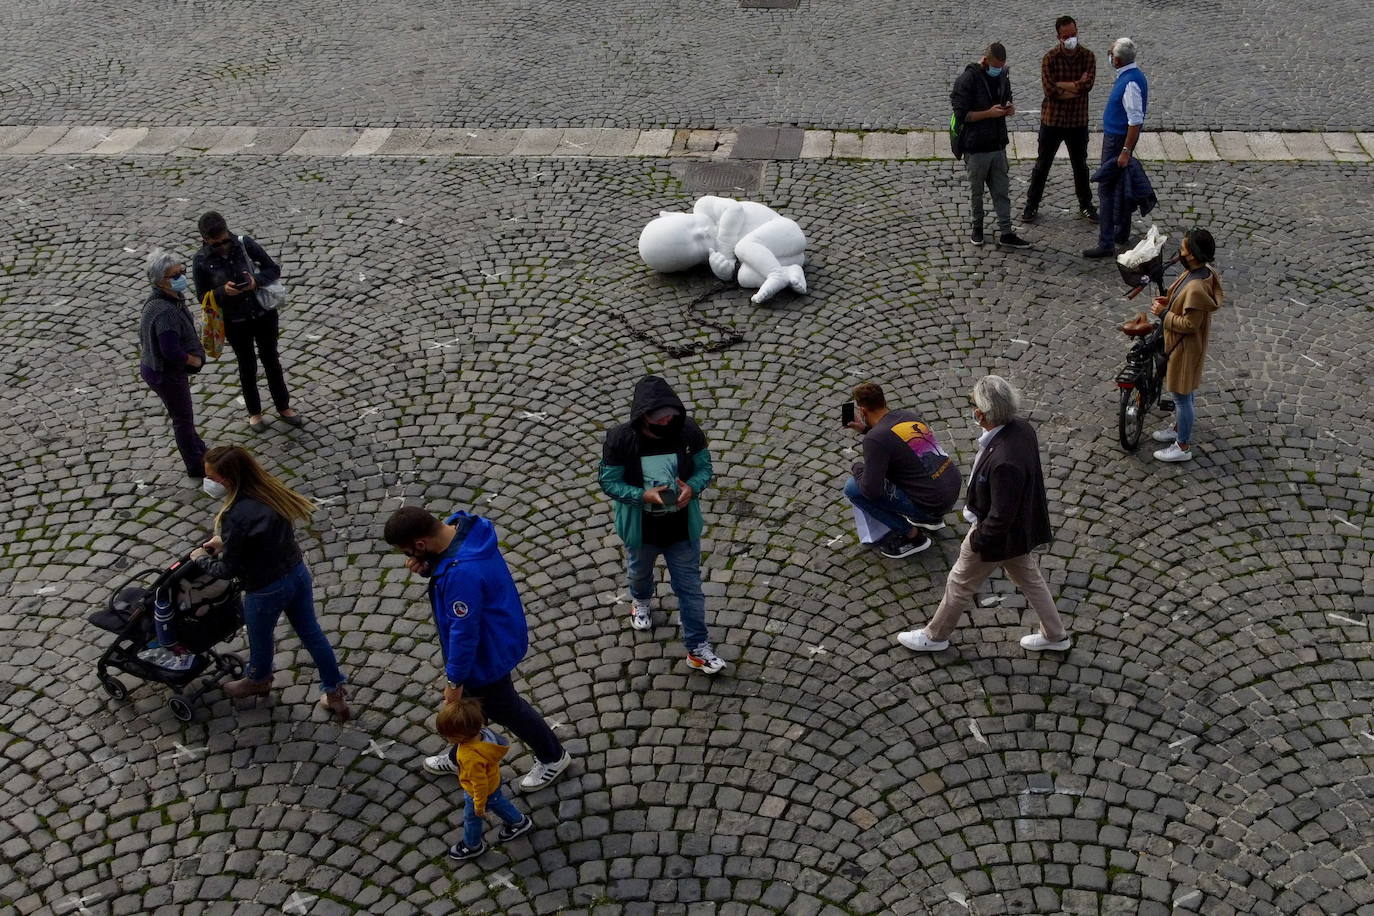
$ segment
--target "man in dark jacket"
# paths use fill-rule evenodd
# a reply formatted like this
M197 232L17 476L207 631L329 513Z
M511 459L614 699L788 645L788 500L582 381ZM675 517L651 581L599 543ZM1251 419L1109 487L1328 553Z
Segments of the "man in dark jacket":
M516 693L511 674L528 650L528 630L522 604L509 569L499 551L495 528L489 520L459 510L442 523L426 510L411 506L395 510L384 527L386 543L405 552L408 570L429 578L428 591L448 679L443 695L446 702L468 696L481 700L487 718L510 729L534 754L537 761L519 785L530 792L549 785L566 771L572 760L541 715ZM457 774L456 747L425 759L424 769L435 774Z
M924 550L933 543L926 532L945 528L942 518L955 504L960 487L960 473L931 430L914 411L889 409L882 387L873 382L865 382L852 389L858 417L850 427L863 433L863 461L856 463L844 491L851 504L889 528L891 532L878 549L883 556L897 560Z
M1031 550L1052 540L1044 480L1035 431L1027 422L1016 417L1019 395L1005 379L989 375L978 381L973 388L974 417L984 430L970 478L964 516L972 524L954 567L948 575L944 596L934 617L922 628L900 633L897 640L912 650L934 652L948 648L948 639L976 592L999 565L1027 598L1040 621L1041 629L1020 639L1021 647L1033 651L1067 651L1072 644Z
M679 614L689 667L713 675L727 666L709 643L700 573L700 538L704 525L698 497L714 476L704 433L686 414L685 406L665 380L649 374L636 383L629 421L607 431L598 478L603 491L615 501L614 523L627 551L632 628L645 631L652 626L650 614L654 587L654 564L662 553L679 606Z
M951 103L958 128L962 153L970 183L973 222L971 240L976 245L984 244L983 221L983 195L985 186L991 195L998 220L999 245L1015 248L1027 248L1030 244L1013 233L1009 192L1009 165L1005 150L1009 140L1005 119L1015 113L1006 63L1006 50L1001 43L993 42L979 62L969 64L955 82L951 95Z

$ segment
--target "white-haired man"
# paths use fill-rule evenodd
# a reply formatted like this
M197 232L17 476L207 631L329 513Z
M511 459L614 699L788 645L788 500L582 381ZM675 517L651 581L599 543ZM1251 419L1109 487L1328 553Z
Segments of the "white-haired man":
M1096 247L1083 251L1083 257L1100 258L1115 255L1117 244L1125 244L1129 241L1131 213L1124 200L1124 173L1137 146L1148 106L1148 83L1144 74L1136 64L1136 47L1130 38L1118 38L1110 49L1110 59L1117 75L1103 112L1103 141L1101 162L1105 164L1115 160L1118 167L1111 176L1099 182L1099 240Z
M944 595L936 613L924 627L898 634L899 643L915 651L942 652L977 590L1000 565L1019 588L1038 617L1041 629L1020 639L1022 647L1031 651L1066 651L1072 644L1031 550L1052 540L1046 492L1036 433L1031 424L1017 417L1019 395L1005 379L991 374L977 381L972 392L974 418L984 430L970 476L964 516L972 525L961 546L959 557L948 575Z

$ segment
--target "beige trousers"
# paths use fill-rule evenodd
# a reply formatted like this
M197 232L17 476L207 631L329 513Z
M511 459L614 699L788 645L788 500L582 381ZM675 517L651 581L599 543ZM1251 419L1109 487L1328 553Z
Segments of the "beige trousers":
M939 641L946 640L956 627L977 591L996 569L1000 566L1022 593L1040 620L1042 636L1051 641L1063 640L1067 634L1048 587L1033 556L1029 554L994 562L984 561L971 546L972 528L962 543L958 559L948 575L944 595L935 615L924 628L928 638Z

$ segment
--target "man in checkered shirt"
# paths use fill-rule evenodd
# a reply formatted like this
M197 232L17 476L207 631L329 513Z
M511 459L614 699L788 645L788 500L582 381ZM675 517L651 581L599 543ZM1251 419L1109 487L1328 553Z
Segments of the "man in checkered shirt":
M1087 163L1088 129L1088 97L1095 81L1095 55L1079 43L1076 22L1071 16L1060 16L1055 23L1058 42L1041 60L1041 75L1044 94L1038 140L1038 156L1032 174L1022 218L1023 224L1035 221L1051 165L1061 143L1067 146L1081 216L1095 223L1099 220L1094 204Z

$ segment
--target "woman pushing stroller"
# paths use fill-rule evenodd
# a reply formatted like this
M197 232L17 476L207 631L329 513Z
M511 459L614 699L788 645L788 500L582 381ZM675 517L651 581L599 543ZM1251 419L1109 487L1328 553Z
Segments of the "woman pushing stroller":
M243 678L225 683L224 692L233 699L270 694L272 689L275 627L283 611L319 670L323 691L319 704L343 721L350 717L345 682L334 653L315 616L312 580L295 537L294 523L307 521L315 511L312 503L262 468L248 451L236 445L211 448L204 456L206 491L224 502L214 521L214 536L191 556L206 571L220 578L237 578L243 587L243 610L251 656Z

